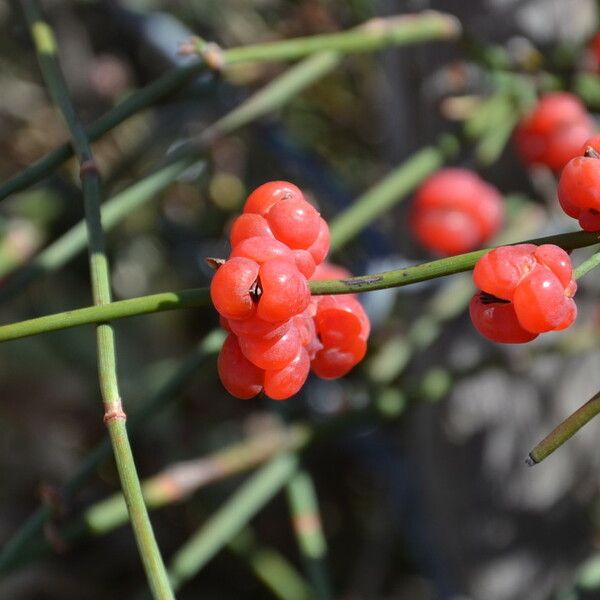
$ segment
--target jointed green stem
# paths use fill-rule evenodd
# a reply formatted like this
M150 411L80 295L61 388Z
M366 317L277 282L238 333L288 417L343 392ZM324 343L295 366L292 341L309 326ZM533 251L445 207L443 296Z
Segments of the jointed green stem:
M125 300L99 306L92 306L0 326L0 342L78 326L162 311L197 307L205 305L209 302L209 292L207 288L197 288L174 292L167 292ZM310 281L311 292L315 295L340 294L373 291L396 287L400 287L427 280L471 270L477 261L489 249L483 249L461 255L440 259L412 267L338 280ZM569 250L585 247L599 243L598 234L579 231L530 240L521 243L547 244L552 243Z
M108 305L111 301L109 266L105 252L103 232L100 213L101 195L100 178L86 133L76 115L58 62L57 47L52 30L42 17L35 0L24 0L24 10L36 48L43 76L54 101L61 110L70 132L74 149L79 160L88 237L92 291L95 306ZM115 340L112 325L100 323L97 327L97 346L99 378L105 413L104 419L108 428L124 495L126 499L135 536L151 590L157 600L169 600L173 598L164 564L157 545L142 494L127 434L123 409L117 381Z

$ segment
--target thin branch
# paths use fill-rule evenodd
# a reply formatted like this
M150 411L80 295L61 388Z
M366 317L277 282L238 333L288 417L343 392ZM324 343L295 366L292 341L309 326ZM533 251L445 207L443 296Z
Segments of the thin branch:
M431 11L416 15L406 15L374 20L354 30L321 36L254 45L220 51L219 60L223 69L232 63L266 61L284 61L302 57L320 51L335 51L343 53L374 51L386 45L405 45L440 39L454 39L460 34L460 25L454 16ZM190 64L174 69L132 95L104 115L85 131L89 140L94 141L133 115L182 88L210 66L203 60L198 60ZM49 175L74 154L70 144L63 144L0 186L0 200L38 182Z
M298 461L294 455L283 454L272 459L245 481L242 485L208 520L193 537L176 552L169 567L169 574L173 587L177 590L187 581L197 574L250 520L286 484L296 471Z
M206 305L209 301L209 288L194 288L175 292L166 292L114 302L100 306L92 306L22 321L0 327L0 342L23 338L48 332L146 314L171 310L193 308ZM484 249L434 261L419 265L401 269L337 280L310 281L312 295L342 294L373 291L403 286L471 270L479 258L490 249ZM540 238L517 243L556 244L568 250L599 244L598 234L579 231Z
M305 470L299 470L286 486L287 497L293 526L301 553L311 582L315 592L315 600L329 600L333 597L330 580L326 563L327 545L323 529L315 487L310 474Z
M595 268L600 265L600 252L596 252L590 257L574 269L573 276L574 279L579 279L591 270Z
M100 213L101 195L100 178L87 135L74 110L58 60L58 51L52 30L43 19L35 0L24 0L23 7L37 52L41 70L53 100L62 112L70 132L74 149L79 160L89 247L92 292L95 305L99 306L111 303L110 277ZM125 425L126 418L118 388L114 331L110 324L97 325L97 347L100 388L104 404L104 420L108 429L124 495L126 499L133 529L148 581L154 597L158 600L174 599L160 551L156 542L143 497Z

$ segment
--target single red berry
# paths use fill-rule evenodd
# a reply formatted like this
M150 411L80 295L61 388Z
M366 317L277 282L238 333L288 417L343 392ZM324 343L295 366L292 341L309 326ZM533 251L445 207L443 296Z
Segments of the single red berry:
M591 232L595 232L600 231L600 211L593 209L582 209L579 215L579 221L581 228L585 231Z
M423 246L434 253L445 255L451 255L469 251L480 246L499 230L503 221L504 209L502 198L495 188L483 181L474 173L465 169L447 168L439 171L425 181L416 193L409 215L411 231Z
M293 249L307 249L316 241L320 226L319 214L312 205L301 198L294 198L287 200L283 200L274 204L265 216L275 237Z
M257 316L266 321L277 322L286 320L302 312L308 307L310 300L310 290L306 279L298 270L294 264L278 258L266 261L260 268L259 275L261 293L257 309Z
M542 96L529 114L521 120L515 131L515 143L522 160L528 165L539 164L545 165L556 171L560 170L569 160L578 154L579 146L594 132L594 124L587 113L584 105L575 95L565 92L554 92Z
M299 249L292 251L295 263L299 271L308 279L310 279L314 273L316 267L315 262L311 254L306 250Z
M284 259L294 264L294 257L291 250L284 244L278 240L265 237L251 237L240 241L232 250L231 257L243 257L250 259L259 264L263 264L265 262L276 258L280 259Z
M231 319L227 321L229 330L239 337L247 336L251 336L255 338L270 339L282 336L289 328L290 324L289 320L278 322L270 322L262 320L255 313L251 317L243 320L235 320Z
M227 319L246 319L253 315L257 308L251 293L252 288L257 279L259 272L259 265L254 261L241 257L230 259L220 266L213 277L210 288L211 299L217 311Z
M311 369L317 376L326 379L333 379L341 377L345 375L357 364L363 359L366 353L366 341L361 338L355 338L353 342L342 349L337 347L325 347L317 352L314 359L311 362Z
M536 338L538 334L529 332L522 327L518 320L512 303L495 299L488 300L487 294L479 292L472 297L469 307L470 316L474 326L480 334L493 341L501 343L526 343Z
M361 304L352 296L341 295L339 296L325 296L318 302L315 323L320 338L325 347L332 347L343 348L353 343L357 337L366 340L370 332L370 322Z
M264 237L272 239L274 238L273 234L265 218L260 215L251 213L239 215L235 220L230 231L230 241L232 248L236 246L242 241L248 238L257 237Z
M553 244L544 244L537 247L534 252L534 257L536 261L550 269L558 278L564 290L572 283L572 276L573 270L571 260L569 254L562 248Z
M260 186L253 191L248 198L245 204L243 213L256 213L264 216L270 209L273 205L281 200L298 199L304 199L303 195L300 189L292 183L284 181L271 181Z
M221 349L218 357L217 366L219 376L223 385L230 394L241 399L248 399L257 395L262 389L264 377L264 372L249 361L241 352L237 339L234 335L230 334L226 339Z
M538 247L533 244L520 244L496 248L488 252L477 261L473 271L473 279L476 286L491 295L504 300L511 300L517 285L525 275L531 271L536 265L534 254Z
M310 368L310 360L307 352L302 346L298 353L290 363L283 368L278 370L269 370L265 371L264 382L264 392L270 398L276 400L283 400L292 396L297 393L305 382L308 376Z
M515 291L513 298L514 309L521 326L530 332L541 333L553 330L563 323L567 317L569 300L565 295L565 287L554 273L546 267L539 265L520 282Z
M245 357L258 367L262 369L276 370L281 369L291 362L298 353L302 345L300 336L296 327L291 325L284 334L278 337L267 339L248 336L243 336L238 339L240 348Z
M312 256L316 265L318 265L323 262L329 251L330 245L330 231L327 223L321 216L319 219L319 231L316 239L308 249L308 251Z

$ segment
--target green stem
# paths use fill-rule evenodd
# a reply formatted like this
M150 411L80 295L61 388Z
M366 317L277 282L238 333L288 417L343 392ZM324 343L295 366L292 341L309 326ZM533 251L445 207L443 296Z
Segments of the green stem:
M194 288L175 292L166 292L119 301L100 306L92 306L0 326L0 342L23 338L44 333L73 327L163 311L198 307L206 305L209 301L209 288ZM490 249L484 249L438 260L407 268L338 280L310 281L312 295L342 294L373 291L404 286L423 281L471 270L479 258ZM517 243L555 244L569 250L590 246L598 243L598 234L579 231L540 238Z
M315 591L315 600L330 600L333 596L326 565L327 545L323 530L318 502L315 487L312 479L308 471L302 470L295 474L286 487L288 502L294 529L300 550L304 560L309 577Z
M595 253L589 258L579 265L573 272L573 278L578 279L585 275L586 273L600 265L600 251Z
M440 140L437 146L427 147L419 151L408 160L363 194L346 210L333 220L330 227L331 241L331 250L337 250L342 247L367 225L383 214L409 193L428 176L441 167L448 158L456 154L458 147L458 142L453 136L445 135Z
M336 51L342 53L374 51L387 45L403 45L438 39L456 38L460 32L460 26L454 17L440 13L427 12L420 15L407 15L371 21L361 27L345 32L236 48L220 51L220 59L224 67L239 62L282 61L298 58L320 51ZM172 70L146 87L134 93L95 122L86 131L89 140L94 141L133 115L182 88L207 67L207 63L202 60ZM12 194L25 189L49 175L74 154L70 144L63 144L0 186L0 201Z
M209 357L214 356L219 350L224 338L223 332L215 330L204 338L194 351L178 366L158 388L151 397L147 399L136 413L129 419L128 426L130 432L134 432L150 418L158 414L167 403L171 401L192 376L196 374ZM52 507L45 505L39 508L27 521L9 542L4 545L0 554L0 573L6 571L23 552L24 548L40 533L44 525L54 514ZM111 455L111 446L109 440L104 440L93 449L77 472L59 491L62 501L68 504L76 492L93 476L100 464ZM127 509L123 500L124 511L116 517L112 513L110 517L124 523L127 519Z
M546 458L561 446L594 417L600 413L600 392L599 392L572 414L559 425L538 444L535 447L530 453L526 461L529 467L539 463Z
M273 459L250 477L219 509L204 525L174 556L169 569L170 579L174 588L178 589L187 581L198 573L250 520L292 477L297 467L297 458L287 453Z
M220 119L203 133L200 139L183 145L178 150L168 157L168 165L123 191L105 204L102 209L102 222L105 228L111 228L132 210L144 203L174 180L190 164L207 150L208 146L222 136L227 135L261 117L281 107L303 90L334 69L340 62L342 56L332 53L320 53L294 66L268 84ZM53 243L28 265L14 275L0 292L0 300L10 297L21 290L40 273L58 268L72 258L84 247L87 240L85 225L82 221Z
M270 548L260 544L256 541L253 531L247 526L234 538L228 544L229 549L248 563L258 578L262 580L276 596L282 600L310 600L312 596L312 590L294 567L279 553Z
M391 45L404 45L442 39L455 39L460 35L461 29L459 21L452 15L429 11L418 15L405 15L383 18L375 18L352 30L328 34L324 34L252 45L223 51L223 63L225 67L238 62L279 61L295 60L317 52L334 51L348 54L357 53L372 52Z
M58 50L52 29L43 19L35 0L24 0L23 7L37 52L41 70L53 100L62 112L70 132L75 153L79 159L89 246L91 282L94 304L98 306L110 304L111 300L109 267L105 252L104 234L100 216L101 193L100 178L87 135L74 110L58 61ZM105 413L104 420L108 428L122 488L127 502L130 518L148 581L154 597L161 600L168 600L173 598L165 568L152 528L144 501L125 425L126 416L123 410L117 379L115 339L112 325L100 323L97 327L97 347L99 378Z
M55 270L67 263L86 247L87 241L87 234L85 221L81 221L74 226L37 255L33 260L14 274L4 285L0 290L0 301L8 299L18 293L39 275L48 272ZM102 205L101 210L102 225L105 232L111 230L130 213L155 197L178 177L191 163L192 159L182 159L174 163L162 168L114 196ZM4 278L14 270L9 266L0 269L0 278Z

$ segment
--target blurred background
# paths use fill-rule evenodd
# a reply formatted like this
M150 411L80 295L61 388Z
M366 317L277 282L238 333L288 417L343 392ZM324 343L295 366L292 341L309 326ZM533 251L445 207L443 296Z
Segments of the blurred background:
M284 493L275 495L236 538L181 588L178 598L321 598L372 599L474 598L483 600L600 598L600 566L594 555L600 544L600 425L594 422L542 464L532 469L523 464L528 452L553 427L600 388L598 282L593 273L580 283L578 321L569 331L546 335L525 346L497 346L473 331L465 308L472 290L468 274L361 297L374 325L367 357L348 377L337 381L310 380L299 395L282 404L263 398L242 402L227 395L216 377L214 353L190 363L199 343L219 325L211 307L136 317L116 323L120 380L130 416L152 399L182 363L193 365L131 436L140 477L147 478L183 461L197 460L237 443L246 457L253 439L268 440L300 424L311 436L300 457L316 488L328 553L314 565L299 552ZM577 224L555 208L555 179L550 171L522 166L508 138L492 122L479 138L466 135L464 125L480 102L504 90L495 55L536 88L576 88L592 112L600 105L586 45L598 27L597 3L585 0L378 1L340 0L78 1L47 0L42 6L56 34L68 87L82 121L90 124L129 94L191 61L177 50L193 34L227 47L349 29L371 18L436 9L459 17L464 37L351 56L281 108L216 141L189 169L118 221L107 236L115 299L207 285L211 275L205 256L227 257L227 229L251 189L268 180L283 179L296 183L330 223L356 199L424 147L444 150L450 164L475 169L507 197L510 241L575 230ZM0 543L6 543L42 502L60 508L22 558L2 571L0 597L12 600L135 598L146 585L131 531L125 524L98 531L82 523L91 508L120 489L113 460L103 460L76 494L59 492L105 435L97 380L94 329L85 326L0 345ZM55 258L32 270L30 260L83 218L77 164L72 158L36 186L10 195L0 206L1 320L6 323L91 304L88 269L84 248L67 261ZM181 89L114 128L94 145L108 199L148 176L181 141L194 137L290 66L266 63L237 66L219 75L199 74ZM61 117L49 100L18 2L0 4L0 178L4 182L69 138ZM405 220L411 194L401 194L395 206L333 253L332 259L358 274L421 263L433 258L412 239ZM195 489L151 514L167 562L248 477L247 468ZM271 559L266 576L256 565L259 550ZM279 588L268 580L275 572L286 574ZM575 263L589 251L577 251Z

